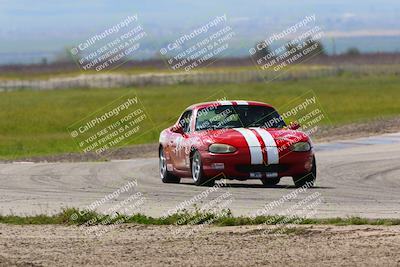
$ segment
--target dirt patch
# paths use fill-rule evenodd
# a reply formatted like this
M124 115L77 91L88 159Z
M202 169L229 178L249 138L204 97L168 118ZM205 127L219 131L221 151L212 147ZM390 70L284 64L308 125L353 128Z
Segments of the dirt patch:
M400 266L400 227L358 226L295 226L295 230L282 234L271 233L274 226L206 227L198 232L195 228L191 235L176 234L177 226L142 226L127 224L121 225L99 237L83 235L79 227L50 225L44 226L34 226L0 225L0 265L35 266L64 266L87 265L103 266L108 265L131 266L163 266L167 265L182 266L284 266ZM193 230L194 226L185 230Z
M316 142L324 142L336 140L349 139L372 136L380 134L400 132L400 117L396 118L387 118L375 119L367 122L361 123L356 123L348 124L340 126L321 127L316 134L314 138Z
M321 142L326 142L334 140L350 139L360 137L364 137L387 133L400 132L400 117L396 118L385 118L372 120L364 123L356 123L339 126L325 126L320 128L313 138L316 143ZM104 156L100 156L94 153L68 153L46 156L40 156L20 158L16 161L39 162L76 162L99 161L103 161L138 158L147 158L158 157L158 143L153 144L144 144L125 147L111 150ZM10 161L0 161L1 162L12 162Z

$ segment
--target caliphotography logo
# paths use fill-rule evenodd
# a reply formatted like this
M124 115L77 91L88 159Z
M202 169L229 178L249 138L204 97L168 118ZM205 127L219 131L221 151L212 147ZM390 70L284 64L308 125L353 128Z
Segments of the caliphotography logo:
M127 61L127 58L132 56L140 47L141 41L148 35L138 21L138 14L128 16L117 23L95 34L72 48L70 52L77 64L83 71L94 70L97 72L117 67Z

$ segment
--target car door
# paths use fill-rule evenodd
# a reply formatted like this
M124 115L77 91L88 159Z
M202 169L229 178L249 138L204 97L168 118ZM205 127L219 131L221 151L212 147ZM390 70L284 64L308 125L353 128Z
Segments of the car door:
M171 154L173 158L174 166L179 170L187 170L190 165L189 161L190 145L191 120L192 118L192 110L186 110L182 115L178 122L180 126L181 126L183 130L183 134L179 133L173 133L171 147Z

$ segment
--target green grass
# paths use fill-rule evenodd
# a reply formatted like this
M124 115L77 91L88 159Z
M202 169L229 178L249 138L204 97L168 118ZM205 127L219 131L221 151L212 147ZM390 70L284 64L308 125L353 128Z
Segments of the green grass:
M232 99L258 100L272 104L278 108L284 106L297 97L312 90L316 95L331 123L337 125L362 121L384 117L392 117L400 115L399 101L400 97L399 87L400 81L400 76L366 76L354 78L344 75L337 77L317 78L313 79L262 83L239 84L193 85L156 86L141 88L99 89L84 89L41 91L20 91L0 93L0 159L13 159L31 156L53 154L78 151L78 148L68 133L67 127L106 105L125 94L135 92L146 109L153 122L146 121L145 128L151 131L134 140L131 144L149 143L157 142L160 130L172 124L186 107L194 103L225 97Z
M307 219L295 217L276 216L270 215L266 216L248 217L234 217L228 209L221 215L209 212L202 212L197 210L193 211L182 211L166 217L155 218L141 214L137 214L129 216L121 214L112 217L91 211L87 212L72 208L68 208L57 214L50 216L45 215L29 216L16 216L14 215L0 216L0 223L6 224L27 225L55 224L72 225L87 225L110 224L121 221L125 223L132 223L148 225L198 225L206 223L219 226L259 225L261 224L272 225L292 224L305 225L317 224L334 225L383 225L387 226L396 225L400 225L400 219L368 219L357 217L336 218L322 219Z

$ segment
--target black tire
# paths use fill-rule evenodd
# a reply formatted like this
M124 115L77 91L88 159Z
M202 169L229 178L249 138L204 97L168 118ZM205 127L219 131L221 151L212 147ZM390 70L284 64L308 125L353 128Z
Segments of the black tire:
M211 179L204 175L201 157L200 153L198 151L194 151L191 158L191 168L192 178L196 186L212 186L215 184L215 180L211 178Z
M273 186L277 185L280 181L280 178L263 178L261 179L260 179L264 186Z
M160 176L163 183L180 183L180 177L177 177L167 170L167 167L166 158L162 147L161 146L159 153L159 166Z
M316 179L317 173L316 161L315 156L313 157L312 168L310 172L303 175L295 176L293 177L293 181L296 187L301 187L306 185L307 183L308 185L308 187L313 187Z

